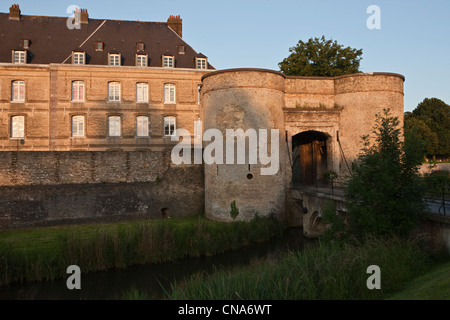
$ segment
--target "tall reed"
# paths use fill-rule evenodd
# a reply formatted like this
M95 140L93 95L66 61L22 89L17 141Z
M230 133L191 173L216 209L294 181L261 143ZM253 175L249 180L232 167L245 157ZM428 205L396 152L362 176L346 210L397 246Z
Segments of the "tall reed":
M114 268L124 268L132 265L148 263L155 263L205 255L212 255L251 243L266 240L275 235L281 234L283 227L281 222L273 218L257 218L251 222L220 223L207 220L201 217L184 219L168 219L157 221L143 221L135 223L121 223L102 225L96 232L87 234L83 230L93 226L80 226L70 231L64 232L58 236L55 246L50 249L42 251L38 247L34 248L31 244L26 250L18 250L24 245L14 246L9 242L0 243L0 285L21 281L32 281L51 280L61 277L67 277L66 268L71 265L78 265L83 273ZM23 231L17 230L18 234Z
M319 247L307 248L302 252L294 252L288 253L278 260L260 260L248 266L235 268L228 270L219 270L210 275L204 274L197 274L182 282L173 284L167 298L176 299L227 299L284 300L293 299L297 300L314 299L377 299L385 296L394 290L398 290L406 280L410 279L423 270L427 264L428 258L426 254L415 241L393 238L389 239L371 239L363 245L343 245L328 243L320 243ZM369 290L366 284L367 278L371 275L366 273L369 265L378 265L381 270L381 290Z

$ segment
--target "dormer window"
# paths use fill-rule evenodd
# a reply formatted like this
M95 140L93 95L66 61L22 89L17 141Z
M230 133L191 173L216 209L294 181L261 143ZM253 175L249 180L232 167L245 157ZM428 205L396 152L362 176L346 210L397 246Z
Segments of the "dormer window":
M26 51L13 51L13 63L16 64L25 64L27 63L26 58Z
M104 43L100 41L96 41L98 42L95 42L95 51L103 51L104 45Z
M163 56L162 59L163 63L163 67L168 68L173 68L174 66L174 57L172 56Z
M179 45L177 46L178 48L178 53L181 54L185 54L185 46L183 45Z
M109 65L114 66L120 66L121 64L121 55L119 54L109 54Z
M142 42L138 42L137 45L137 51L144 51L145 47L144 43Z
M73 52L72 57L72 63L75 64L85 64L85 53L83 52Z
M138 54L137 56L136 54L136 66L141 67L147 67L148 63L147 60L147 55L142 55Z
M24 49L29 49L30 45L30 40L28 39L23 39L22 41L22 45Z
M196 58L196 68L199 69L207 69L207 59L205 58Z

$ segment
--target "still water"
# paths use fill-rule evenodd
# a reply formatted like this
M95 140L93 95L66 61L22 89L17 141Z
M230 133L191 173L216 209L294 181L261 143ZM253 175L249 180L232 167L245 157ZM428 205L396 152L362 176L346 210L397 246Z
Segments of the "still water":
M17 284L0 287L0 299L19 300L98 300L121 299L124 293L133 288L145 293L150 299L165 299L163 287L169 289L172 282L179 281L196 273L203 272L211 272L215 269L247 264L253 260L267 257L276 258L279 254L290 250L294 251L303 249L306 245L313 245L316 241L305 239L301 228L292 228L285 231L282 237L276 238L264 243L249 246L210 257L191 258L179 261L135 266L124 269L118 269L98 272L84 275L81 269L81 290L67 290L66 278L48 282Z

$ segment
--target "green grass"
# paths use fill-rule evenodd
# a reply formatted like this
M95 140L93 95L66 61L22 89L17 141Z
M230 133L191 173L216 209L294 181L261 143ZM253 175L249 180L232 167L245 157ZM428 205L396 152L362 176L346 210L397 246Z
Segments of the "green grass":
M408 284L405 289L390 296L389 300L450 300L450 262L446 262L434 267L423 275L415 279Z
M78 265L84 273L115 268L125 268L132 265L148 263L155 263L205 255L212 255L253 243L267 240L272 236L280 234L283 229L282 223L274 218L256 218L249 222L222 223L208 220L203 217L196 216L191 218L136 221L116 223L50 227L32 229L0 231L0 285L14 282L52 280L66 275L66 268L70 265Z
M232 299L257 300L273 300L340 299L383 299L390 293L399 290L407 282L425 270L429 261L428 256L415 241L396 239L373 239L361 245L341 245L329 243L320 243L319 247L311 248L302 252L290 253L278 260L264 260L255 262L248 266L219 270L211 274L197 274L182 282L173 284L167 297L171 299L191 299L196 300L211 299L228 300ZM369 290L365 284L369 276L366 271L369 265L378 265L381 270L381 290Z

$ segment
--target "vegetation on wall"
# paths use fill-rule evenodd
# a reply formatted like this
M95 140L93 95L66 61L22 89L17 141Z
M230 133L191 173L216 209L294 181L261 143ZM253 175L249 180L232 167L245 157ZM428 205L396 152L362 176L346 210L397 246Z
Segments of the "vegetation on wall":
M278 64L281 72L287 75L294 76L326 76L330 77L361 72L359 71L362 49L356 49L339 44L331 39L327 40L323 35L321 38L310 38L307 42L299 41L296 46L289 48L290 55Z

